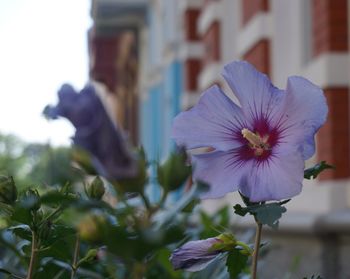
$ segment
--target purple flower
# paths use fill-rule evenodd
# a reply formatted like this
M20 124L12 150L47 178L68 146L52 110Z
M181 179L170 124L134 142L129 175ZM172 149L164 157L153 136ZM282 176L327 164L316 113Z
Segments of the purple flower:
M194 167L194 179L206 182L211 186L210 191L204 194L202 198L216 198L237 190L254 202L272 200L279 200L296 196L301 190L303 177L304 161L312 156L315 151L314 135L324 122L328 111L325 98L322 90L304 78L295 76L288 78L286 90L281 90L273 86L267 76L257 71L253 66L246 62L233 62L224 67L223 76L239 100L240 106L236 104L222 92L218 86L213 86L204 92L198 104L188 111L180 113L175 119L173 129L173 136L178 145L183 145L188 149L195 149L205 147L212 151L191 156Z
M56 119L59 117L65 117L72 123L76 130L73 140L74 144L88 151L93 157L94 166L99 173L107 178L112 180L120 178L130 177L136 175L137 170L135 161L128 151L123 137L121 133L112 122L107 114L101 101L95 92L95 88L91 85L86 86L79 94L70 85L64 84L58 92L59 102L56 106L47 106L44 111L45 116L52 119Z
M201 270L208 266L222 251L220 250L213 249L213 245L223 242L219 238L213 237L215 238L209 238L204 240L190 241L174 251L171 256L170 260L175 270L182 269L193 272Z

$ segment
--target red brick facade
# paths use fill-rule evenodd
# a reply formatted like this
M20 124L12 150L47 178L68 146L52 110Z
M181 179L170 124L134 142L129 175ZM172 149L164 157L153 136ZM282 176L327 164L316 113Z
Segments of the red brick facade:
M206 65L220 60L221 54L220 56L221 51L220 46L220 23L216 21L212 23L203 36L204 49L203 65Z
M313 42L312 47L314 56L318 56L319 54L331 51L347 51L348 49L347 15L347 0L312 0L312 30Z
M260 71L268 75L270 74L270 43L268 39L262 39L257 43L244 55L243 59L246 60L252 64Z
M349 134L349 95L347 86L342 88L328 88L324 89L329 107L328 121L320 130L318 134L318 160L325 160L336 167L336 170L323 172L320 179L332 179L346 178L350 176L349 143L350 139Z
M96 36L92 30L90 30L89 37L89 50L91 59L90 60L90 77L95 80L104 83L112 93L115 89L117 82L118 73L117 72L116 61L118 50L118 37L112 37Z
M269 1L267 0L246 0L242 1L242 22L244 26L250 19L254 17L257 13L267 11L269 10Z
M197 90L198 88L198 76L200 72L201 68L201 63L200 59L195 59L191 58L186 60L184 64L185 68L184 79L185 77L185 87L189 92L193 92Z
M196 93L198 89L198 78L201 68L202 63L201 58L197 55L194 57L190 55L194 54L192 53L187 57L185 58L184 63L184 90L189 94ZM200 8L192 8L185 10L183 15L184 19L184 37L186 44L190 45L191 44L200 44L202 38L198 30L198 20L201 12Z
M184 26L185 40L188 41L198 41L200 38L200 36L198 32L197 25L198 18L200 14L200 11L197 9L189 9L185 11L184 16Z
M348 87L324 87L329 107L329 113L327 122L318 135L318 160L325 160L337 167L334 171L326 172L320 176L320 180L338 179L350 177L350 173L349 122L349 91ZM317 58L319 55L334 52L338 52L348 53L348 47L347 0L312 0L312 45L313 57Z

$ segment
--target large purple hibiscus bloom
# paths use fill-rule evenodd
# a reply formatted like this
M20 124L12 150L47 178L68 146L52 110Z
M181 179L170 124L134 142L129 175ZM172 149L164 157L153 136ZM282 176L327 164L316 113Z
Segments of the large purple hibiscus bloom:
M72 123L76 130L73 140L74 145L78 146L89 152L92 156L92 161L94 166L99 173L109 179L113 180L135 176L137 172L136 162L132 155L128 149L122 133L112 122L107 113L102 103L96 93L94 86L88 85L82 89L80 93L76 92L72 86L65 84L58 90L58 97L59 101L56 106L47 106L44 111L45 116L53 120L59 117L67 118Z
M302 77L294 76L288 78L286 90L281 90L273 86L267 76L257 71L253 66L246 62L234 62L225 66L223 72L224 77L240 102L240 106L236 104L224 94L218 86L213 86L204 92L198 104L188 111L181 113L174 119L173 136L178 145L183 146L190 150L205 147L209 147L210 152L192 155L192 162L194 166L194 179L206 182L211 186L209 191L202 198L216 198L237 190L254 202L272 200L279 200L296 196L301 190L303 177L304 161L312 156L315 151L314 135L320 127L325 122L328 109L324 95L321 89Z

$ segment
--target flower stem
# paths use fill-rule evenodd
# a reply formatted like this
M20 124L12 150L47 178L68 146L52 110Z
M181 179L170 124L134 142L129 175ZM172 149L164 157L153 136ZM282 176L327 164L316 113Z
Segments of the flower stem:
M256 219L256 226L257 224L255 239L253 256L252 261L251 272L252 276L251 277L252 279L256 279L257 273L257 267L259 251L261 238L262 228L262 224L258 221Z
M32 231L32 240L31 253L29 267L28 266L28 271L26 279L32 279L34 271L34 269L37 253L38 248L37 241L37 236L35 231L33 229Z
M78 235L77 233L76 238L74 252L72 265L71 278L72 279L74 279L76 272L78 268L77 264L78 262L79 253L80 245L80 240Z
M140 195L143 201L145 206L147 209L147 210L151 211L152 208L150 203L148 199L144 193L142 192L141 191Z

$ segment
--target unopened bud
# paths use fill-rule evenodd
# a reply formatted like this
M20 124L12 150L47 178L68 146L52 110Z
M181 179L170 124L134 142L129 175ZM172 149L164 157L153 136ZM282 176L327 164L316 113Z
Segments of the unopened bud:
M96 176L92 183L87 186L86 191L87 196L91 199L101 200L105 192L105 189L103 181L99 176Z
M29 189L25 191L23 199L23 205L27 208L33 211L38 211L40 208L41 207L40 196L37 190L35 189Z
M171 154L164 164L158 166L157 170L158 180L159 184L167 191L172 191L176 190L182 186L191 174L191 167L187 163L187 157L185 151L181 150L180 152Z

